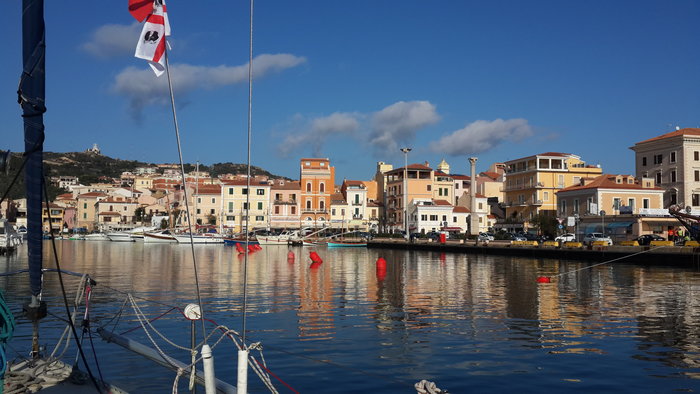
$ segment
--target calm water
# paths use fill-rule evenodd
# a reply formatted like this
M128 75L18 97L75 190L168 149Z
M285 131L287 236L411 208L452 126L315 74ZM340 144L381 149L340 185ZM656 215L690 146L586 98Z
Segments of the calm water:
M263 343L269 370L302 393L385 392L415 392L411 385L424 378L451 392L667 392L700 390L700 274L697 270L617 264L603 265L562 276L552 284L536 284L536 276L571 272L588 264L584 262L381 250L316 249L325 262L319 269L309 269L308 249L294 248L295 262L287 262L287 247L269 247L249 257L248 338ZM195 300L190 246L99 242L57 241L62 269L89 273L98 281L91 305L94 327L104 323L122 307L125 291L143 298L139 304L151 318ZM235 256L232 247L203 245L196 247L201 292L207 318L241 331L242 260ZM97 338L95 344L106 379L132 392L170 393L174 373ZM173 311L154 322L157 328L181 345L189 346L190 324ZM235 349L225 341L215 348L217 377L235 385ZM26 276L0 278L0 282L16 312L28 293ZM46 274L46 296L52 313L62 317L66 314L57 299L59 289L56 274ZM26 354L31 327L21 320L9 355ZM41 344L53 344L62 324L47 318L43 323ZM24 268L27 253L23 250L11 258L2 257L2 271ZM115 330L120 333L138 326L128 307ZM379 256L389 261L385 278L377 278L375 262ZM266 391L252 372L249 378L252 393ZM189 355L161 343L167 352L185 362ZM139 329L127 335L147 344L147 339ZM77 280L70 278L67 285L73 294ZM279 392L291 392L277 381ZM50 257L49 243L44 252Z

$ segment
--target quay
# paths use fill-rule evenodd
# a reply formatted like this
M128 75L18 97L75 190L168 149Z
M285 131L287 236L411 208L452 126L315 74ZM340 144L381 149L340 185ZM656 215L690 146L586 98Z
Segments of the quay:
M402 239L378 238L368 241L368 248L426 251L471 254L512 256L520 257L583 260L599 262L606 261L654 266L674 266L691 267L700 269L700 247L688 246L624 246L616 245L606 246L600 245L573 247L525 244L512 244L508 241L491 241L487 244L481 242L477 243L472 240L459 241L449 240L444 243L419 240L408 242Z

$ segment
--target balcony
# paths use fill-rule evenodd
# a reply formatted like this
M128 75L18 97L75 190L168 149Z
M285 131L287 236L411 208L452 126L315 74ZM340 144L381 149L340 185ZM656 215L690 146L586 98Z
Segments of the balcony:
M355 214L353 215L352 216L353 220L360 220L364 217L363 216L362 214Z
M352 205L355 206L362 206L362 202L352 202Z
M532 205L539 206L543 205L543 201L541 200L535 200L535 201L530 204Z
M296 205L298 201L294 200L274 200L273 204L278 205Z

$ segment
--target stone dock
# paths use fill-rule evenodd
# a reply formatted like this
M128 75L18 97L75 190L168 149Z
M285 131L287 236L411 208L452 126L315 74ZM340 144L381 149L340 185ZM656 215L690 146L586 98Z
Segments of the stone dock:
M668 265L690 267L700 269L700 248L689 246L621 246L617 245L605 246L599 245L591 246L565 247L548 241L548 245L518 244L512 244L508 241L492 241L487 244L470 241L457 241L451 240L443 243L420 240L409 243L402 239L387 239L377 238L368 243L368 248L393 249L488 255L516 256L520 257L567 260L582 260L598 262L606 261L647 265Z

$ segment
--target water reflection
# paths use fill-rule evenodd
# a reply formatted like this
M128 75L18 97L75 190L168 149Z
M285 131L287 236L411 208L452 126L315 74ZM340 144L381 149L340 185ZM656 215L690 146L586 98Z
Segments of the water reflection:
M324 262L312 268L308 249L294 248L295 260L287 260L287 247L268 247L249 256L248 279L248 306L250 335L268 345L356 369L338 378L339 370L283 354L274 359L279 371L296 376L295 386L306 391L342 392L342 381L377 388L359 378L356 370L381 370L389 379L378 387L395 391L397 380L408 384L417 379L432 378L453 392L472 390L508 375L509 389L524 388L534 376L558 389L599 389L596 382L605 381L608 388L700 388L697 380L678 379L698 376L699 303L700 273L690 270L617 264L586 268L583 262L388 250L315 249ZM113 315L123 302L123 291L160 303L146 307L155 316L173 305L182 306L196 299L191 247L175 245L59 241L62 269L89 273L97 279L96 312L103 320ZM243 258L232 248L219 245L196 245L197 273L207 316L233 326L239 323L242 310ZM27 285L25 278L0 278L0 284L15 302L25 296ZM183 323L178 315L163 317L164 330L187 341L188 332L178 333ZM24 267L24 250L3 260L6 271ZM46 275L46 296L57 305L58 284L54 275ZM554 283L536 284L537 276L555 277ZM386 258L386 268L377 270L375 262L380 257ZM236 368L224 363L216 365L226 374ZM135 323L127 315L123 329ZM313 369L299 373L305 362ZM51 262L49 247L44 250Z

